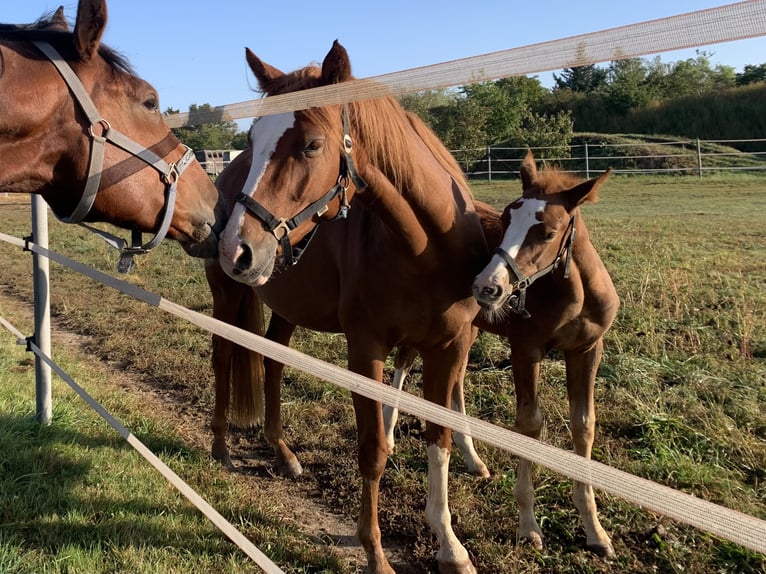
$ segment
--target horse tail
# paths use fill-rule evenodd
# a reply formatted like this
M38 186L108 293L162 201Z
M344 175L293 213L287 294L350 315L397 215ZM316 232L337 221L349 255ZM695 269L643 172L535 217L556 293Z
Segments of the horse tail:
M238 426L247 426L258 423L263 422L265 409L264 402L264 361L262 355L238 345L233 345L230 369L230 382L231 394L230 417L232 423ZM265 335L265 324L263 303L252 288L247 288L241 300L237 315L236 325L248 331L261 336Z

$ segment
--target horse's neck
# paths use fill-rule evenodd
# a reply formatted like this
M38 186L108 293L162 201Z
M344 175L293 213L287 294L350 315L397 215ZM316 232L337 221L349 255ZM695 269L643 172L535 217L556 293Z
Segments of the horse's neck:
M462 187L443 170L435 170L431 176L421 175L414 181L430 182L427 188L417 188L397 189L386 175L376 168L370 166L365 173L368 185L361 198L376 215L386 234L393 240L401 243L400 248L419 258L427 251L436 256L460 257L461 253L473 258L475 250L483 254L486 249L478 218L474 213L472 200L466 189Z
M11 47L3 44L0 60L0 142L0 193L8 192L53 194L54 174L63 171L62 165L54 165L63 149L62 144L69 135L60 124L56 114L63 109L64 96L69 99L69 92L53 67L48 64L41 65L23 54L24 43L13 43ZM40 94L39 98L29 97L34 90L29 86L37 86L36 93ZM81 128L76 126L79 130L75 136L81 135ZM56 110L52 116L50 110Z

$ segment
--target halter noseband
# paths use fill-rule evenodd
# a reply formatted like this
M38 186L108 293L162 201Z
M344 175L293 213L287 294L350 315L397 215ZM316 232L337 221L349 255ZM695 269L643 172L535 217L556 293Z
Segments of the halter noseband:
M335 185L323 196L310 204L292 218L277 218L260 203L252 197L242 192L238 194L236 201L242 204L248 212L261 222L266 230L274 235L281 247L284 266L289 267L296 264L306 245L316 230L316 225L301 242L303 247L300 252L294 256L293 249L289 239L290 232L306 221L316 216L321 216L328 210L328 205L336 196L340 196L340 208L338 214L330 221L346 218L350 207L345 194L352 181L358 190L363 190L368 185L357 172L352 156L353 141L350 135L348 112L347 108L344 104L342 117L343 125L343 147L340 159L339 175Z
M77 223L96 233L121 252L118 268L119 273L128 273L134 266L133 255L144 254L159 244L164 238L170 226L175 207L177 182L181 174L195 158L192 150L186 145L186 151L180 160L174 163L167 163L155 153L111 127L108 121L101 117L79 78L55 48L46 42L34 41L33 43L55 66L90 122L88 130L91 140L91 146L87 181L82 195L78 204L70 215L59 219L66 223ZM92 208L100 183L103 167L105 144L108 141L140 159L159 172L160 178L165 184L165 206L163 219L159 229L150 241L142 245L142 235L140 231L132 230L131 245L127 248L126 241L102 230L87 225L82 222ZM98 125L101 135L95 129Z
M566 256L564 268L564 278L568 278L572 255L572 250L576 232L576 215L572 215L568 226L569 232L560 246L556 257L553 262L530 276L525 276L509 253L500 247L495 248L494 253L502 258L505 263L511 277L508 301L509 309L527 319L532 317L525 307L526 291L533 282L557 269L566 251Z

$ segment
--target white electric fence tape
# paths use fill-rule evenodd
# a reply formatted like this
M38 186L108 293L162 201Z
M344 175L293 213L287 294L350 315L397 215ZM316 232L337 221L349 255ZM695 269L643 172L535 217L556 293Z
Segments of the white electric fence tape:
M166 122L172 128L248 118L385 96L393 96L489 81L506 77L524 75L719 43L766 35L766 0L749 0L737 3L680 15L462 59L301 91L219 106L207 111L186 112L166 116Z

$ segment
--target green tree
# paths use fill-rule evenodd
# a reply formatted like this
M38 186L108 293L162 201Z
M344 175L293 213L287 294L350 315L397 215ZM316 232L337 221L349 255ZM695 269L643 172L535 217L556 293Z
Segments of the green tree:
M196 150L244 149L241 147L237 148L233 144L241 145L242 137L238 136L239 130L235 121L224 121L222 122L210 123L173 128L173 132L183 143ZM198 105L192 104L189 108L190 113L201 111L211 111L213 107L209 104ZM177 110L168 109L164 114L177 113Z
M440 108L451 105L455 95L446 90L430 90L411 94L405 94L398 99L403 108L415 114L430 127L434 130L435 118L432 111Z
M570 90L574 92L590 93L602 89L607 84L607 70L600 68L593 64L569 68L564 68L560 76L553 74L555 85L554 89L565 90Z
M624 114L633 109L645 106L651 100L652 96L647 84L647 70L642 59L638 58L629 58L611 62L608 71L608 85L605 89L605 100L609 110L618 114Z
M736 76L732 67L719 65L712 69L709 58L710 54L703 51L697 51L697 57L679 61L673 64L667 78L667 97L676 97L701 95L716 89L731 87L736 84Z
M758 82L766 82L766 62L759 65L745 65L742 73L737 73L735 77L735 82L737 86L742 86Z

